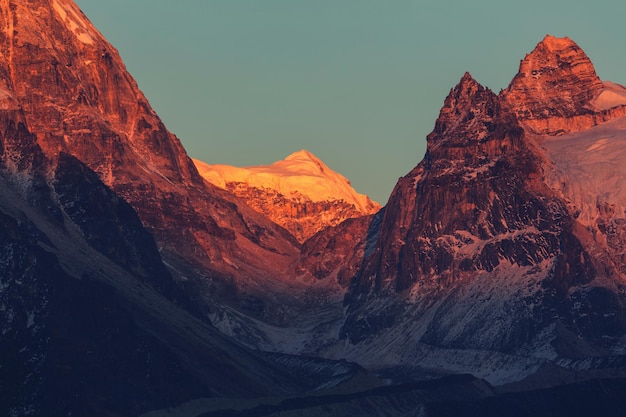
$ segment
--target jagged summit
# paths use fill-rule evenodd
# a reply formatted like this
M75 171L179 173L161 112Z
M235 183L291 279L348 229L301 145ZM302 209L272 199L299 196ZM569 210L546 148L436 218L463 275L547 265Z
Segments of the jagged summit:
M433 131L428 137L429 146L444 137L449 139L453 137L467 140L474 139L480 140L486 136L499 107L497 96L493 92L476 81L467 71L456 86L452 89L447 97L441 110Z
M241 168L227 165L210 165L194 159L194 161L201 175L209 182L217 186L228 190L245 199L249 205L289 230L301 242L326 226L335 225L345 219L373 213L380 209L380 205L370 200L367 196L357 193L346 178L327 167L318 157L306 150L300 150L273 164Z
M496 96L466 73L446 99L433 131L428 137L428 149L424 160L396 184L379 225L368 232L378 238L375 245L366 252L361 270L346 297L348 311L342 332L354 346L354 358L376 350L373 346L385 347L384 357L369 356L373 364L389 356L389 346L399 346L395 352L412 365L434 346L450 349L514 353L531 360L608 355L608 351L624 353L620 346L626 327L622 289L626 274L626 225L623 190L626 177L621 161L626 148L626 120L623 102L624 86L600 81L587 55L570 39L547 36L521 61L520 70L507 90ZM612 311L606 315L602 310L608 306ZM496 374L504 368L498 362ZM428 347L421 351L420 342Z
M521 61L518 73L501 95L506 105L515 113L519 120L536 133L545 133L553 135L582 130L615 117L615 113L608 110L626 104L626 90L600 80L590 59L580 47L568 37L558 38L547 34L542 41Z

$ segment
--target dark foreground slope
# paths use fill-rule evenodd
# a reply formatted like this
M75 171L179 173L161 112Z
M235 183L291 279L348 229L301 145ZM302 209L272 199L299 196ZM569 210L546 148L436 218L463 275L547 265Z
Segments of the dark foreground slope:
M232 396L240 397L299 392L305 385L280 365L227 340L213 328L195 318L177 304L183 296L175 289L175 282L163 264L154 239L144 228L132 207L103 184L94 172L71 155L61 153L53 160L46 158L26 125L24 115L19 109L1 108L0 113L0 329L0 414L8 416L54 416L59 415L134 416L151 409L172 406L196 397Z

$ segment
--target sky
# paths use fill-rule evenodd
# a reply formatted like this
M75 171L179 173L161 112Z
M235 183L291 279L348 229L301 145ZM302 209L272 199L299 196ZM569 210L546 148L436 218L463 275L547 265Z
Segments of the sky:
M529 0L523 1L489 0L460 1L384 0L74 0L94 24L119 51L127 67L169 130L179 137L190 156L212 164L247 166L269 164L305 148L323 160L330 168L348 177L355 189L384 205L399 177L408 173L422 158L426 149L426 135L431 131L446 96L466 71L497 93L506 87L517 71L520 62L546 34L571 37L587 52L601 78L626 85L626 64L624 20L626 4L623 0Z

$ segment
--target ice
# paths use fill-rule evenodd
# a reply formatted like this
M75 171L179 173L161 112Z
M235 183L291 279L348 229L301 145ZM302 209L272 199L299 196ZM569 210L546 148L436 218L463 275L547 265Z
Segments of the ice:
M626 209L626 189L623 185L626 179L626 118L622 118L594 127L584 132L543 139L542 143L547 152L547 156L553 165L546 172L546 180L549 185L560 193L580 212L577 220L588 226L594 226L599 214L598 207L605 204L612 207L615 217L623 217Z
M608 82L604 82L601 92L591 102L592 107L597 111L607 110L619 106L626 105L626 87L615 83Z

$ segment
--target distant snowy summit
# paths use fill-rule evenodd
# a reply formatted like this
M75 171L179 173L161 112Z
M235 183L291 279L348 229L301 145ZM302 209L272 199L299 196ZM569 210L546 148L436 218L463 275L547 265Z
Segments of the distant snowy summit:
M365 195L357 193L345 177L330 169L318 158L307 150L302 150L289 155L284 159L269 165L246 167L238 167L226 165L210 165L198 160L193 160L203 178L208 182L233 193L247 202L251 207L285 228L301 242L328 226L334 226L347 219L375 213L380 209L380 205Z

